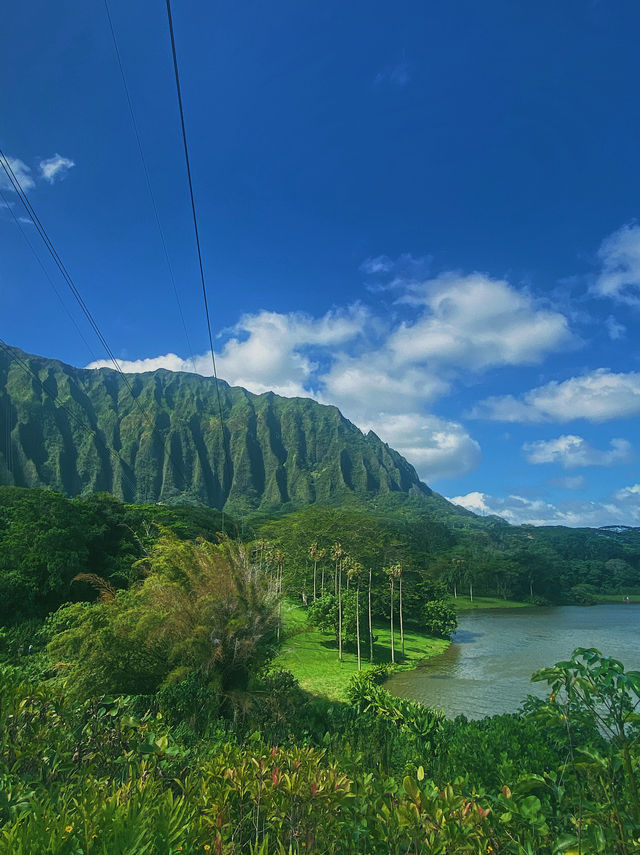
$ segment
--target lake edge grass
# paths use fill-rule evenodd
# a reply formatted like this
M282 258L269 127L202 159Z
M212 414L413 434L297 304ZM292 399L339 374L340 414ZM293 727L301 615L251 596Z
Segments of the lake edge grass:
M503 609L530 608L535 607L530 603L519 601L509 600L493 597L474 597L473 601L466 595L459 594L457 598L451 596L449 602L459 612L463 612L478 609Z
M308 626L304 609L296 604L285 602L283 606L283 623L284 635L281 648L273 661L273 665L291 671L303 689L312 694L340 702L346 700L346 690L350 680L358 672L355 645L350 645L343 650L343 661L339 662L336 642L332 634ZM403 659L400 650L400 633L396 626L395 633L396 670L413 670L423 661L444 652L450 646L450 641L405 629L405 655ZM363 672L376 665L391 664L390 628L378 622L374 627L374 633L378 639L374 646L374 663L369 662L368 638L361 639L361 663Z

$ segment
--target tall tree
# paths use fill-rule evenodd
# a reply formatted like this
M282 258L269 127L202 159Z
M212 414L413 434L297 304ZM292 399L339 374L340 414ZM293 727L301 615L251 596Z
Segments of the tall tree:
M360 630L360 584L362 575L364 568L360 562L356 561L351 561L349 565L348 576L356 585L356 634L357 656L357 665L359 672L361 669L361 653Z
M401 646L402 655L404 658L405 650L403 619L403 610L402 587L402 565L400 564L395 565L397 578L399 583L399 616L400 624Z
M338 654L339 662L343 660L342 618L342 568L345 557L345 553L340 543L336 541L331 548L331 557L335 564L334 587L335 593L338 599Z
M368 584L368 617L369 639L369 654L370 662L373 663L373 641L372 618L372 567L369 565Z
M390 623L391 645L391 662L395 664L394 624L394 611L395 589L395 581L398 576L398 569L401 565L392 565L384 569L389 579L390 583L390 591L391 595L390 600Z
M278 597L278 616L277 637L279 641L282 619L282 591L283 569L286 556L281 549L276 549L273 554L273 559L276 566L276 589Z
M314 540L309 549L309 555L313 563L313 600L317 600L317 569L319 561L323 560L326 554L326 549L322 549L318 547L318 542ZM324 569L322 572L322 593L324 590Z

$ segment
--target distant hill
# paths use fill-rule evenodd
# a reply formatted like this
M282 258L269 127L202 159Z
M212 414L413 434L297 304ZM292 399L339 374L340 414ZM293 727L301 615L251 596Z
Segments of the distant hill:
M445 500L422 483L413 467L374 433L364 434L334 407L321 405L310 399L281 397L271 393L257 395L219 380L224 426L223 437L213 379L197 375L162 371L127 375L128 385L115 369L80 369L11 348L11 355L0 349L0 485L52 488L69 496L106 491L128 502L198 503L239 512L254 510L293 509L312 504L331 504L355 498L369 500L411 498L441 509L447 515L474 516Z

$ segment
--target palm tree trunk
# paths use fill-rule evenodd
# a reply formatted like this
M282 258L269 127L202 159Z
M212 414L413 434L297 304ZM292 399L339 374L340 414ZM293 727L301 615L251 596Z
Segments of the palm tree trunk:
M368 602L369 633L370 662L373 663L373 644L372 621L372 603L371 598L372 576L372 569L370 566L369 573Z
M325 570L324 565L321 570L321 596L325 595L324 594L325 580Z
M391 597L390 620L391 646L391 659L392 663L395 663L394 636L394 580L392 576L391 581Z
M361 669L361 662L360 639L360 627L359 604L360 580L358 575L356 595L356 625L357 647L357 663L358 671L362 670Z
M343 661L342 648L342 571L340 567L338 575L338 621L339 633L338 631L339 639L339 660Z
M317 597L316 591L316 587L317 565L317 560L314 560L313 579L313 601L315 601Z
M402 576L400 576L399 581L399 609L400 623L401 645L402 655L404 658L405 650L403 624L402 594Z
M471 578L469 582L470 594L470 601L473 602L473 582Z
M278 608L277 640L279 641L280 637L280 633L282 618L282 600L281 598L282 584L281 567L278 567L277 571L276 584L276 589L279 597Z

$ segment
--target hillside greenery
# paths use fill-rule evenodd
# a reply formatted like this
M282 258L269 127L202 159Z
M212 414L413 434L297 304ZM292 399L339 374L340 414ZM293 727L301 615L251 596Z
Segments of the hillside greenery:
M448 594L462 609L497 597L504 602L593 602L599 597L640 594L640 542L635 529L618 532L584 529L516 527L472 517L462 525L454 526L412 500L387 508L351 503L340 508L315 506L269 517L261 513L239 520L203 506L125 504L106 492L72 499L47 490L0 487L0 623L43 616L63 603L94 597L87 580L71 581L83 573L101 575L118 589L141 577L141 561L153 547L164 527L183 540L214 540L224 524L226 534L262 552L263 564L271 562L276 549L282 553L283 588L292 599L308 604L313 597L314 562L309 552L313 543L325 555L316 562L316 594L332 591L335 567L328 554L335 543L363 567L366 587L370 568L372 576L372 606L376 619L389 620L390 590L384 569L399 562L403 568L403 596L407 622L417 628L423 626L422 604Z
M391 696L382 685L395 650L395 667L410 667L421 656L441 650L451 629L453 590L469 599L500 587L500 596L572 597L575 590L621 589L635 585L639 556L635 533L517 529L492 521L443 522L419 502L313 507L269 518L263 513L223 521L234 537L220 534L222 514L200 506L127 505L107 493L72 499L45 489L0 488L0 781L0 852L66 855L173 855L177 852L258 855L312 853L448 855L593 853L627 855L640 852L639 733L640 675L592 650L581 650L535 676L550 687L547 700L523 699L521 712L474 721L445 719L440 712ZM370 589L372 609L371 634L366 606Z
M196 503L241 515L256 509L269 510L343 501L351 496L373 498L389 494L414 495L462 516L468 512L453 507L422 484L412 466L371 431L366 436L333 406L323 406L310 399L280 397L270 392L258 396L218 380L223 427L213 380L199 375L162 370L125 377L112 369L83 370L11 348L0 353L0 485L49 488L71 496L105 491L129 502Z

